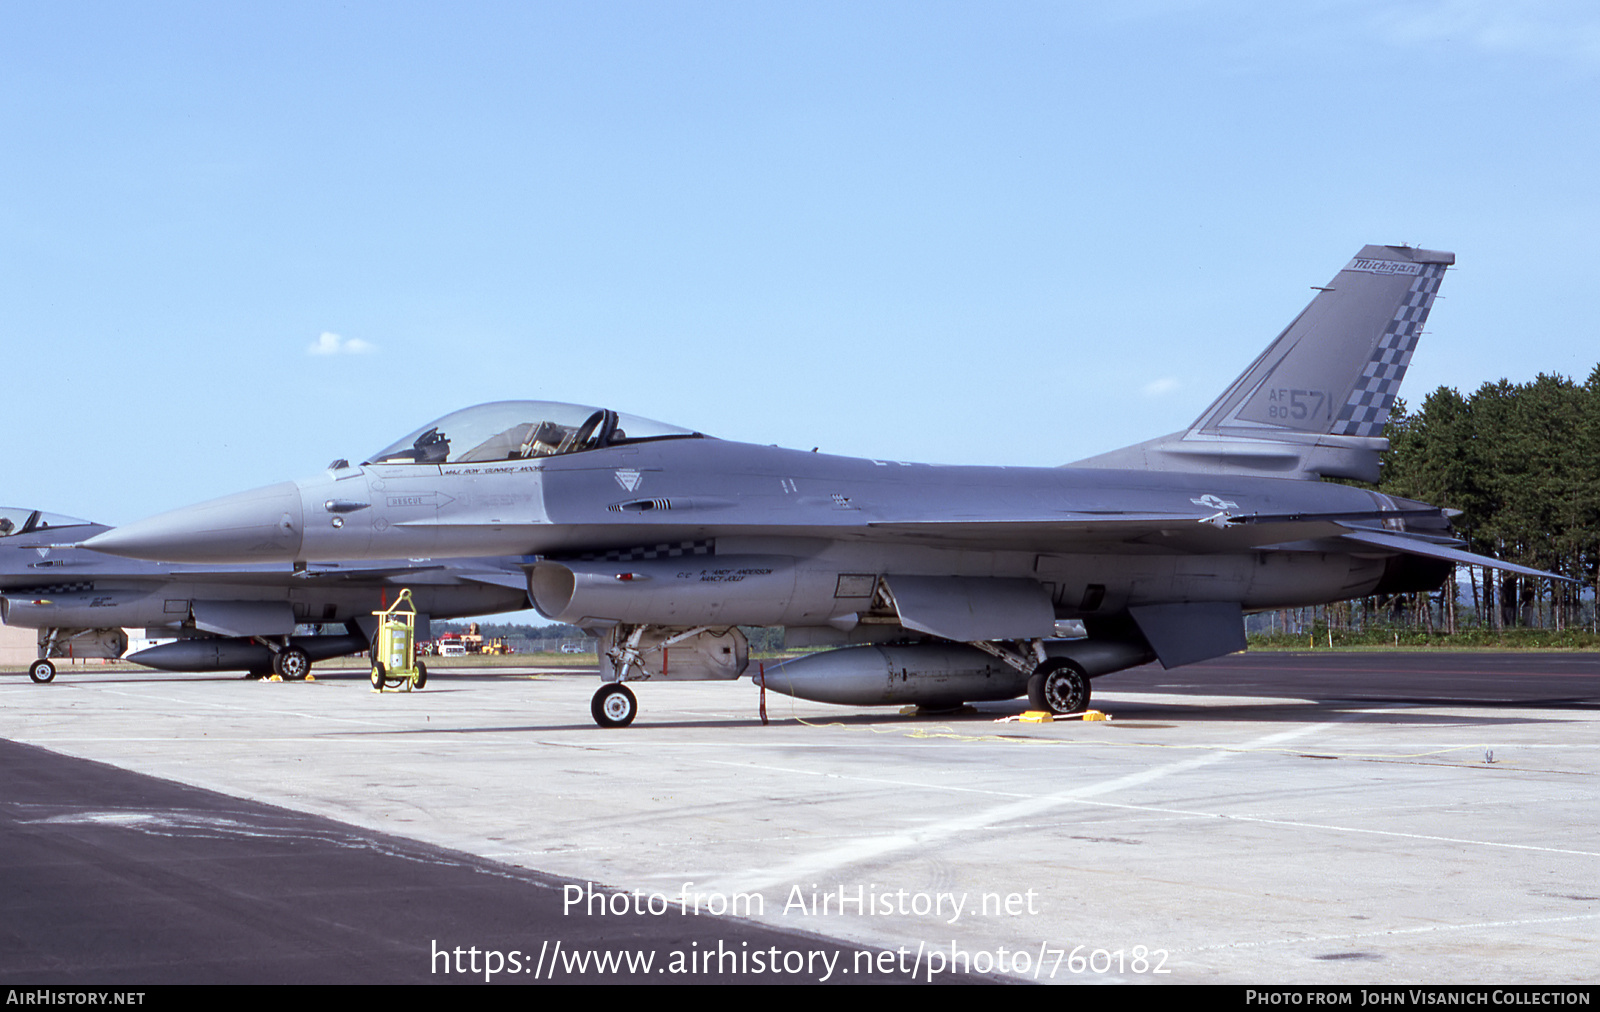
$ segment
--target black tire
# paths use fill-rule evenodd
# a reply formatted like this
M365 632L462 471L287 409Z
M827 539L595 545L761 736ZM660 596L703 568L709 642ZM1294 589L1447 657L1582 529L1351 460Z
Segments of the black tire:
M42 684L52 682L56 674L56 669L53 663L47 659L40 659L33 662L29 668L29 675L33 682Z
M425 687L427 680L427 670L425 666L421 661L415 662L416 674L414 684L414 688L419 690Z
M380 691L384 688L386 679L386 672L384 666L381 662L374 662L371 671L370 680L374 689Z
M1032 708L1060 715L1083 712L1088 709L1091 696L1090 680L1082 668L1070 660L1054 659L1040 666L1028 680L1028 698Z
M608 728L625 727L631 724L637 714L638 706L636 697L625 685L618 683L611 683L601 687L594 695L591 705L591 712L594 720L599 726Z
M285 680L294 681L303 680L309 675L312 665L305 651L297 647L288 647L276 654L274 658L274 670Z

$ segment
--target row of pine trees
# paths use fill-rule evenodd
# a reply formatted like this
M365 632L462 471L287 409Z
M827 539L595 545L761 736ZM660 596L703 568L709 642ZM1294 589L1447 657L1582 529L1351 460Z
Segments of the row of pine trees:
M1519 626L1561 630L1596 626L1595 601L1600 591L1600 368L1598 364L1583 385L1562 376L1542 375L1528 384L1489 383L1467 396L1444 386L1430 394L1414 414L1398 401L1386 431L1392 447L1385 455L1380 491L1462 511L1453 521L1457 534L1469 541L1469 550L1563 575L1577 582L1569 584L1470 567L1459 589L1455 580L1433 595L1414 595L1412 601L1350 602L1344 612L1377 610L1429 631L1452 632L1469 625L1500 630ZM1333 606L1327 616L1331 625L1340 606Z

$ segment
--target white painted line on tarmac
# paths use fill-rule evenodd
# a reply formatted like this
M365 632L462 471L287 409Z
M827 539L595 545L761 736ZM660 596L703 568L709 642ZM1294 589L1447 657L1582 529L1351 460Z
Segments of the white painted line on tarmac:
M1203 952L1271 947L1275 946L1348 942L1432 933L1513 928L1527 928L1541 925L1560 924L1600 920L1600 912L1553 917L1473 922L1454 924L1430 924L1407 928L1395 928L1359 933L1272 939L1256 941L1241 941L1175 950L1186 954Z
M1095 801L1084 801L1085 804L1160 814L1253 823L1258 824L1357 834L1372 835L1476 847L1496 848L1587 857L1600 857L1600 852L1495 841L1448 837L1424 834L1263 817Z
M1239 745L1217 749L1202 755L1047 795L1019 800L978 811L968 815L933 823L909 832L862 838L781 865L726 874L706 887L728 892L741 891L753 892L786 884L822 878L839 868L880 858L897 851L928 846L959 835L979 831L1109 793L1126 790L1220 762L1232 756L1321 732L1344 723L1343 719L1277 732Z

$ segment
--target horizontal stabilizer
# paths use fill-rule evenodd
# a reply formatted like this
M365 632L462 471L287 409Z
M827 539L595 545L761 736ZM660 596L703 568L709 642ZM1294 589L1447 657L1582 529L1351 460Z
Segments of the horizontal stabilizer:
M1491 568L1526 576L1575 582L1560 575L1397 534L1369 531L1353 531L1342 535L1344 540L1356 541L1379 548L1467 565Z

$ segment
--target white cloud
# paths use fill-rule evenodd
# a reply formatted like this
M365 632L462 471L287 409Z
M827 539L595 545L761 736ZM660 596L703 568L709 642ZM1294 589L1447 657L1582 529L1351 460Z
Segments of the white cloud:
M1144 385L1141 392L1147 397L1160 397L1178 390L1182 385L1177 379L1170 377L1164 377L1150 382Z
M315 343L308 348L308 353L313 355L356 354L371 352L376 350L376 346L359 338L344 338L332 332L323 332Z
M1600 58L1600 16L1589 3L1570 0L1429 0L1385 7L1373 20L1387 40L1396 44L1454 43L1469 46L1483 52L1522 54L1538 57L1570 57L1589 64Z

